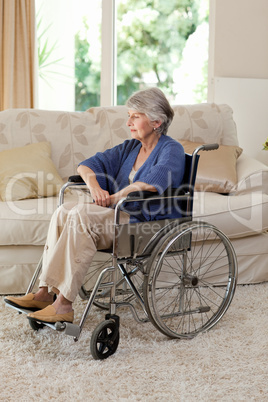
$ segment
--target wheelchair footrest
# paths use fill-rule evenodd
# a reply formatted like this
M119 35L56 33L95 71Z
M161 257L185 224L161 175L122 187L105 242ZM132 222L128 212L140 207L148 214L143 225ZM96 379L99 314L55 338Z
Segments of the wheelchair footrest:
M27 315L28 314L33 312L32 310L21 308L23 307L17 307L10 304L6 302L6 304L5 302L6 306L15 310L20 314L22 314L22 313Z

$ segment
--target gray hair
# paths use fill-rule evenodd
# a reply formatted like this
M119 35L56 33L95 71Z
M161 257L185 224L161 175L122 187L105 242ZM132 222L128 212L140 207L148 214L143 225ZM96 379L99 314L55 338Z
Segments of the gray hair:
M163 92L158 88L154 87L150 88L136 92L127 100L126 105L129 109L137 111L135 112L143 113L152 121L161 121L161 124L155 131L160 134L166 135L168 128L173 120L174 112L169 103Z

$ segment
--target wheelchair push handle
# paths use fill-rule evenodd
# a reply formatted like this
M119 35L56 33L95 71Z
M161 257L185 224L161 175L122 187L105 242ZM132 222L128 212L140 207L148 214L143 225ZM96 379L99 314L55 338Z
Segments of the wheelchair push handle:
M219 144L217 143L214 143L210 144L205 144L201 145L195 149L192 155L193 157L193 165L195 164L195 160L198 155L199 157L198 153L201 151L208 151L215 150L219 148Z
M205 144L204 143L203 148L202 150L207 151L215 150L219 148L219 144L215 143L213 144Z

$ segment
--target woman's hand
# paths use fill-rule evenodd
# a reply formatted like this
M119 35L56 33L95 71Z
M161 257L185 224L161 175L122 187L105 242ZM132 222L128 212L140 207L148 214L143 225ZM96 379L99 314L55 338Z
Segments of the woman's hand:
M101 188L97 180L95 173L89 168L85 166L81 165L80 165L77 170L85 182L90 191L90 193L96 205L102 206L105 207L109 207L111 203L109 192Z
M90 191L90 193L92 197L95 202L95 204L101 206L105 207L109 207L111 203L111 201L110 196L108 192L100 188L92 188L91 186Z
M110 198L110 203L111 205L115 205L121 198L125 197L130 193L136 191L146 191L157 192L157 189L153 186L146 183L140 182L136 182L132 184L131 184L118 192L111 195Z

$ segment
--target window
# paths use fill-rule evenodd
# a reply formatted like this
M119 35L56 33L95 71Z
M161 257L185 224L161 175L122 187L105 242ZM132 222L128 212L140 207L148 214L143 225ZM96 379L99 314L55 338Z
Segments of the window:
M149 86L158 86L163 90L173 104L205 102L207 98L208 23L208 0L135 0L64 0L36 0L37 20L37 31L39 54L39 83L38 88L39 108L65 110L85 110L92 106L118 104L124 104L127 98L136 90Z
M133 91L148 86L157 86L165 92L171 103L194 103L207 100L207 73L208 51L208 0L135 0L117 0L117 100L118 104L123 104Z
M58 110L83 110L100 104L100 83L101 61L101 36L100 32L101 22L101 0L36 0L36 11L39 73L38 80L38 108Z

